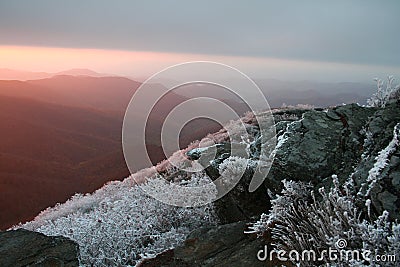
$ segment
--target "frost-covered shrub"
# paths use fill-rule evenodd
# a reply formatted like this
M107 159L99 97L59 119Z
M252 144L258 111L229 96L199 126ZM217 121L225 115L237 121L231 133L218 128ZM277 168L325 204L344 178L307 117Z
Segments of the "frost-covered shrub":
M230 156L230 157L223 161L219 166L219 170L221 182L220 186L225 186L223 187L229 188L237 183L245 172L248 165L249 163L250 165L251 160L240 157L234 156Z
M277 241L276 245L279 249L290 250L294 249L299 251L309 249L319 250L328 244L333 243L343 234L350 239L349 226L357 222L358 215L352 204L351 200L349 196L340 194L340 189L336 186L326 193L323 188L319 190L322 200L317 201L314 195L311 185L300 182L284 181L284 188L281 195L271 201L272 208L269 216L264 218L266 225L260 221L252 229L257 232L264 228L267 229L269 224L273 222L275 227L271 228L273 239Z
M323 188L319 190L319 198L315 196L311 185L302 182L284 181L284 189L281 194L271 201L272 207L268 214L262 214L259 220L251 225L246 233L256 233L260 236L266 233L270 234L274 245L277 249L287 251L295 250L299 252L310 250L317 252L335 247L336 242L340 239L347 240L347 250L371 250L371 260L376 255L389 254L399 257L400 225L396 222L390 222L386 210L376 221L369 221L361 218L356 206L352 190L345 185L340 188L337 176L332 176L334 185L327 193ZM303 266L314 266L327 263L329 259L322 262L301 261L301 258L299 262ZM352 261L345 266L363 266L364 262ZM384 266L395 266L395 261Z
M169 160L164 160L158 163L155 167L149 168L148 169L152 169L154 170L153 174L157 173L156 172L165 174L165 176L168 176L168 174L172 174L174 172L179 168L183 169L188 167L188 166L192 164L186 157L186 153L190 150L198 147L200 143L201 142L197 140L190 143L187 148L182 149L175 152L167 159ZM147 169L142 170L137 172L137 173L142 172ZM149 175L148 177L152 176L153 175Z
M297 114L292 114L284 113L282 114L278 114L274 115L274 119L277 121L293 121L301 119Z
M173 194L179 198L193 197L186 195L178 195L172 183L167 184L159 178L153 176L153 179L148 179L147 183L140 185L131 185L127 182L113 182L96 191L95 193L86 195L76 195L64 204L50 208L43 212L34 220L18 227L36 231L53 236L60 235L68 237L78 243L80 247L81 261L82 266L122 266L135 265L142 257L150 257L155 254L173 247L182 242L190 231L203 225L214 225L216 221L212 205L208 205L194 208L183 208L167 205L145 194L141 187L145 187L155 190L162 190L164 194ZM192 180L185 181L188 187L210 182L205 175L195 175Z
M230 157L223 161L219 166L219 172L221 176L228 177L235 177L239 175L244 173L248 164L249 160L241 157L235 156L230 156Z
M386 103L391 99L400 99L400 84L398 85L394 85L394 80L393 76L387 76L386 89L384 83L381 79L377 78L373 79L376 81L377 85L377 92L373 94L371 98L367 100L367 102L368 106L373 107L385 107Z
M168 182L160 177L155 179L150 180L146 183L140 186L142 190L143 190L161 202L171 204L175 206L186 207L196 207L204 205L213 201L218 193L215 185L209 177L204 172L192 174L189 180L187 180L187 175L179 175L174 179L178 182Z
M373 149L374 141L373 135L371 131L367 128L364 126L360 131L360 135L364 136L363 148L363 152L361 156L361 159L366 159L369 155L371 153L371 149Z
M313 105L307 104L303 104L289 105L285 103L282 104L280 109L289 110L297 109L304 110L311 110L315 109L315 106Z

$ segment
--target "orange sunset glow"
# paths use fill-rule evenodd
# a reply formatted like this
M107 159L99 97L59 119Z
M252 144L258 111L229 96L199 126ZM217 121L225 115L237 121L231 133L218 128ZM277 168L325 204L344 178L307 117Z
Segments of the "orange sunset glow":
M167 66L174 62L179 62L182 56L177 54L141 51L110 50L102 49L68 48L46 47L14 46L0 46L0 61L2 66L13 69L18 69L34 71L45 71L52 72L74 68L83 68L92 67L99 71L111 72L109 70L122 70L120 74L125 74L124 70L128 73L133 73L140 66L142 74L150 69L155 63Z
M307 60L301 60L259 57L215 55L181 53L146 51L136 51L109 49L81 48L45 47L31 46L0 46L0 68L14 69L18 70L31 71L57 72L69 69L80 68L88 68L102 73L130 77L137 79L142 79L172 65L189 61L204 60L221 62L239 68L251 77L260 77L285 79L304 79L304 77L314 77L327 80L340 77L344 80L350 78L354 80L362 80L373 75L382 75L399 72L399 68L394 66L382 66L348 63L322 62Z

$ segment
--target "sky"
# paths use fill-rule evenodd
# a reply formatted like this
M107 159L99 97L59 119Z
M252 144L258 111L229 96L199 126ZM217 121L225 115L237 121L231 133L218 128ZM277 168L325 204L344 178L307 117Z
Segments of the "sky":
M43 0L29 1L0 1L0 67L5 67L41 71L58 71L69 68L83 67L103 72L135 76L148 75L170 65L192 60L210 60L232 65L253 77L262 78L330 80L371 80L376 76L392 74L400 78L400 54L398 50L400 35L398 31L400 4L399 0L375 1L368 0L306 1L208 1L175 1L171 0L161 1L148 0L144 1L125 0L115 1L93 0L79 1Z

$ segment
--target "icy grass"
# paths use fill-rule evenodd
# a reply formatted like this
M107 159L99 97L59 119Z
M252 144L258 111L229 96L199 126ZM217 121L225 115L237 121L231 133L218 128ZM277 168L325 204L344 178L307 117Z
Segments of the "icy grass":
M371 258L379 254L395 254L398 260L400 255L400 226L397 222L391 223L388 218L388 212L385 212L374 221L362 220L355 204L352 196L344 192L352 191L347 188L340 188L337 177L333 175L334 186L328 193L323 189L318 190L322 199L317 200L310 184L306 184L302 182L284 181L284 189L281 194L271 201L272 207L269 214L262 214L259 220L251 225L246 233L256 233L260 236L269 231L273 241L272 245L281 250L289 251L293 250L300 251L309 250L320 251L330 247L335 248L335 243L340 239L345 239L348 243L346 249L359 250L363 249L372 251ZM302 266L318 266L317 262L293 262ZM362 262L352 261L345 266L364 266ZM397 266L395 261L384 266Z
M129 266L137 264L142 258L151 257L158 253L171 248L182 242L190 231L204 225L212 225L217 224L212 205L208 205L194 208L184 208L167 205L145 194L143 186L147 190L159 190L166 194L176 197L173 184L166 185L165 181L159 177L154 177L146 183L132 186L129 182L129 178L122 182L112 182L92 194L84 195L76 195L65 203L45 210L31 222L17 226L52 236L62 235L76 241L80 247L80 261L82 266ZM209 178L204 174L196 174L189 180L181 182L187 186L197 186L209 183ZM182 195L181 198L191 197Z

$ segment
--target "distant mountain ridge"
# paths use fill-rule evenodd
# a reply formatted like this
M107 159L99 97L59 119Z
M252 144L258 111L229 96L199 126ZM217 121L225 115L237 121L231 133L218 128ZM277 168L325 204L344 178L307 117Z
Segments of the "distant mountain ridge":
M18 80L22 81L48 78L59 75L83 76L102 77L111 76L115 76L117 75L106 74L97 72L89 69L81 68L75 68L63 71L57 72L51 73L53 72L44 72L17 70L6 68L0 68L0 80Z
M59 75L49 78L23 81L7 80L0 80L0 95L5 95L13 97L25 97L45 102L67 106L88 108L106 111L116 112L120 114L124 113L128 103L136 90L140 85L140 83L123 77L102 77L80 76Z
M313 105L317 107L335 106L345 103L347 104L354 103L366 104L366 100L376 89L376 85L353 82L340 82L336 83L328 82L304 81L285 81L273 79L253 79L266 98L271 108L278 108L285 104L289 105L306 104ZM220 99L225 99L239 103L243 101L232 92L224 88L218 88L214 85L206 85L204 84L200 86L196 85L186 86L185 90L178 88L176 93L189 98L197 97L200 95Z
M285 104L293 105L298 104L311 104L322 107L338 105L344 103L356 103L365 104L366 99L374 92L376 86L372 83L346 82L320 82L308 80L296 81L286 81L274 79L253 79L259 87L266 97L271 107L277 108ZM141 83L148 78L134 79L120 75L101 73L89 69L81 68L75 68L63 71L51 73L49 72L39 72L15 70L4 68L0 68L0 80L16 80L23 81L47 79L65 75L79 77L85 76L90 77L119 77L137 81ZM211 86L201 86L201 94L221 99L225 99L238 101L237 97L225 90L216 90ZM188 98L197 96L199 87L193 86L182 91L178 89L176 93Z

